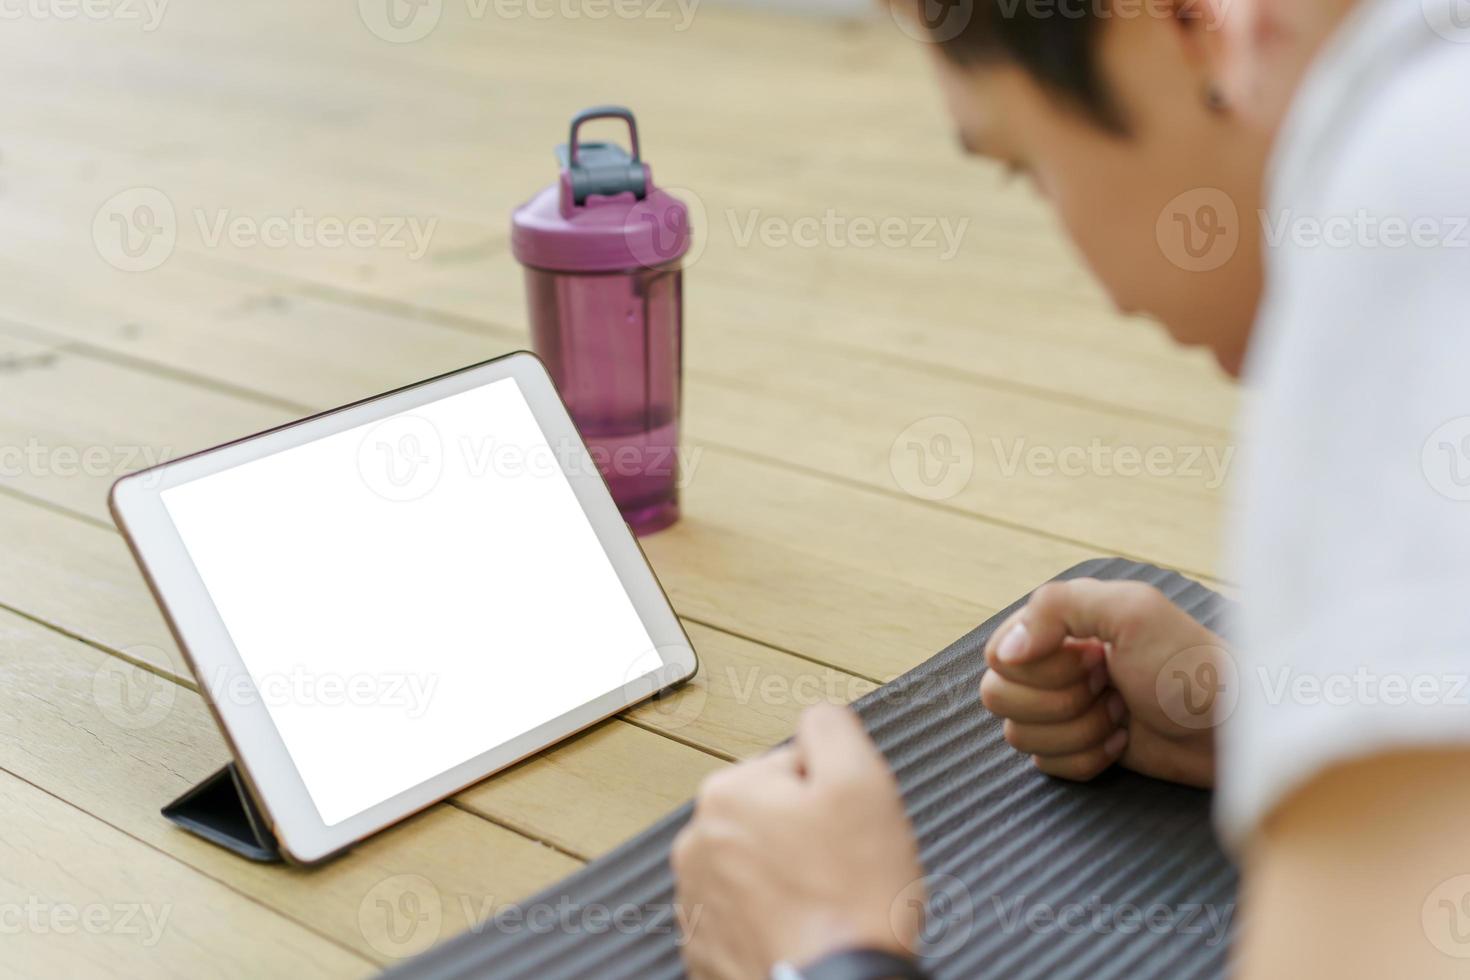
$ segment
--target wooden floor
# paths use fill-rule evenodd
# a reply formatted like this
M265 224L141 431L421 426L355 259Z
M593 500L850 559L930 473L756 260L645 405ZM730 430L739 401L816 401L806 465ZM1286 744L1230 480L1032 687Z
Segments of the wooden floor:
M431 0L421 11L442 16L424 39L400 42L424 23L394 29L368 1L175 2L154 26L143 0L93 7L38 0L0 28L0 782L0 976L359 976L458 931L609 849L688 797L704 775L784 738L805 703L850 699L915 664L1047 576L1090 556L1122 553L1208 577L1215 572L1221 491L1197 453L1226 451L1235 395L1202 356L1174 353L1157 328L1114 316L1032 194L957 152L916 46L881 15L855 23L697 7L689 24L670 0L639 19L590 16L613 7L584 0L507 5ZM523 293L506 238L511 208L554 177L553 149L575 109L604 101L634 106L656 178L692 200L703 234L687 274L686 517L644 544L702 655L699 681L671 704L634 710L310 872L249 864L169 826L157 808L224 761L227 753L105 508L106 487L121 472L526 345ZM1173 466L1124 477L1105 464L1117 450L1162 453ZM863 246L851 220L901 219L902 243ZM353 246L332 240L329 223L360 219L379 237ZM398 221L435 222L423 255L392 233ZM296 214L305 231L254 244L247 233ZM1105 461L1059 472L1044 457L1072 446ZM119 216L148 250L123 252ZM103 20L38 15L100 8ZM938 223L964 231L950 256ZM820 245L782 243L816 227Z

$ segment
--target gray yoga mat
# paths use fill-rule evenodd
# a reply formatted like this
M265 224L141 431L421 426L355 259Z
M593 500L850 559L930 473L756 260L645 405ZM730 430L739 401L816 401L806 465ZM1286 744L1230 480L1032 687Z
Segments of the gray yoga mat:
M1117 770L1084 785L1047 778L1003 741L1000 722L977 701L984 642L1020 600L921 665L860 700L855 706L896 772L918 836L931 887L926 966L937 980L952 978L1130 978L1223 977L1234 923L1237 872L1220 850L1210 826L1208 793ZM673 891L667 857L671 839L689 816L687 804L607 855L516 907L388 971L392 978L677 978L683 976L671 906ZM1087 561L1057 576L1139 580L1152 583L1203 624L1220 631L1230 603L1203 586L1164 569L1116 558Z

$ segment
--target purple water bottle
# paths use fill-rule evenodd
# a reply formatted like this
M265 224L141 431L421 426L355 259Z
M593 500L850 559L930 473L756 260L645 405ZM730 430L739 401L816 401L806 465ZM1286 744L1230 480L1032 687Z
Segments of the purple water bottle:
M682 260L690 244L688 211L680 201L655 187L648 165L642 161L636 123L629 109L601 106L581 112L572 120L568 145L557 148L561 179L514 211L511 248L524 269L533 344L555 382L626 520L639 535L672 525L678 516L678 443L681 400L682 324ZM578 131L586 121L613 117L627 122L632 155L616 144L578 140Z

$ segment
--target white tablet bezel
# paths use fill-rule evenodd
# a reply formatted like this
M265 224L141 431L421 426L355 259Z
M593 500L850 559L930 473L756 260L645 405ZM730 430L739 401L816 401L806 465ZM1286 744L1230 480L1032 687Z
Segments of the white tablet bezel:
M698 670L694 649L635 538L622 517L541 361L524 350L131 474L114 483L109 500L112 512L147 580L255 798L288 859L305 865L323 860L374 833L546 747L663 690L688 680ZM656 654L620 687L333 826L325 826L260 697L214 698L204 678L254 685L161 499L164 490L253 460L507 378L515 380L551 446L570 446L581 458L561 458L565 475L655 646Z

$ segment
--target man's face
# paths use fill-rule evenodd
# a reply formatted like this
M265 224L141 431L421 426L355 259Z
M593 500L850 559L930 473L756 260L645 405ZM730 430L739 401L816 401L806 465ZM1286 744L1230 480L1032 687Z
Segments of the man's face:
M997 160L1026 175L1054 207L1075 245L1120 310L1157 317L1179 343L1209 347L1227 372L1239 374L1261 289L1257 208L1269 134L1243 120L1229 108L1212 108L1208 96L1210 77L1203 46L1177 20L1142 14L1108 22L1099 41L1102 72L1127 123L1127 133L1115 134L1045 90L1020 67L1006 62L980 68L958 68L936 51L933 58L951 115L968 150Z

